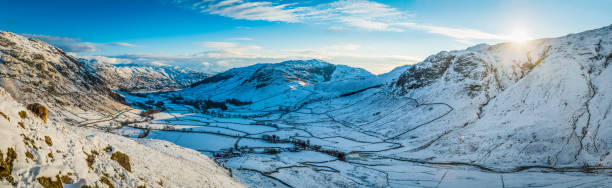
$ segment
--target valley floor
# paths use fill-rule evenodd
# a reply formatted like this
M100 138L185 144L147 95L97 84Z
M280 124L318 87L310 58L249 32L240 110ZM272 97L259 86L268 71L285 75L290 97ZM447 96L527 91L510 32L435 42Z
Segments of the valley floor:
M612 182L611 170L604 169L554 168L539 166L524 166L516 168L508 168L489 166L482 166L475 163L450 162L432 162L428 159L421 159L417 156L410 156L410 151L404 143L393 139L403 133L383 134L365 130L360 126L334 119L338 114L330 115L354 104L325 103L330 110L324 111L305 105L298 109L290 110L279 108L254 111L233 111L200 113L190 105L172 104L165 94L149 94L145 96L135 96L124 93L129 103L144 103L151 100L164 102L164 111L152 115L144 120L125 123L121 128L112 131L117 134L129 137L137 137L170 141L178 145L196 150L214 158L228 168L242 182L253 187L403 187L605 187ZM443 116L453 107L437 109L439 116ZM398 110L411 104L408 100L405 104L396 104ZM423 120L423 125L438 118L431 116L429 120ZM132 110L124 113L139 114L140 110ZM104 123L104 119L93 124ZM115 121L111 117L107 121Z

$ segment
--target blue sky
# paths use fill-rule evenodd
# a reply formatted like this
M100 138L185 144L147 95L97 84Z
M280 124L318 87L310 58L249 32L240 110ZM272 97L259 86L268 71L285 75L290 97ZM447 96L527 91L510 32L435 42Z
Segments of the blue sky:
M417 62L439 51L461 49L480 43L494 44L499 42L558 36L606 26L612 24L612 1L550 1L546 0L530 1L465 1L399 0L395 1L351 0L303 1L289 0L116 0L5 0L0 7L0 29L41 39L81 56L102 59L110 63L150 63L164 65L184 65L203 71L218 72L229 68L267 62L278 62L290 59L305 59L318 58L337 64L344 64L364 68L374 73L384 73L398 66Z

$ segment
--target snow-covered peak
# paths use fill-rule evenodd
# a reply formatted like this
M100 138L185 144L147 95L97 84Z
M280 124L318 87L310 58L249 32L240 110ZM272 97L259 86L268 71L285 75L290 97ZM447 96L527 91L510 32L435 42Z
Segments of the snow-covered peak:
M204 73L198 72L185 67L165 65L143 64L134 64L130 62L115 58L111 58L100 56L90 56L86 57L81 57L80 60L86 63L87 66L91 68L91 71L96 73L106 80L110 87L114 89L119 89L127 91L147 91L174 90L184 88L194 83L202 80L208 77L210 75Z
M285 61L277 64L283 65L296 66L301 66L320 67L327 66L331 65L331 64L323 60L317 59L312 59L308 60L293 60Z
M222 101L233 98L245 101L249 101L253 102L265 100L270 101L259 103L263 106L271 106L280 104L289 105L306 99L314 88L318 93L326 93L331 92L336 95L341 92L347 92L354 89L358 86L349 84L356 82L375 78L375 76L363 69L340 65L331 64L321 60L295 60L272 64L258 64L240 68L235 68L208 78L194 84L189 88L179 92L186 98L195 99L211 99L215 101Z

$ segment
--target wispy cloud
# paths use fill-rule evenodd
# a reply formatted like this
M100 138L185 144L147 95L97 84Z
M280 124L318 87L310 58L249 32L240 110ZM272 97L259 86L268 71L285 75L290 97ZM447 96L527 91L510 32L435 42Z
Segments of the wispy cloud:
M505 39L502 36L473 29L448 27L423 24L417 24L411 21L414 15L382 3L366 0L340 0L332 2L309 6L302 5L298 3L276 3L268 1L262 1L224 0L173 0L178 4L206 13L246 20L255 20L276 21L293 23L297 22L323 24L329 24L328 29L332 31L341 31L350 28L357 28L375 31L381 31L402 32L407 29L416 30L421 30L429 33L442 35L462 40L477 39Z
M291 6L294 4L279 4L266 1L250 2L239 0L223 0L219 1L209 0L175 0L175 2L205 13L219 15L237 19L250 20L281 21L284 22L297 22L300 20L299 16L303 8Z
M325 21L331 21L340 23L348 26L372 30L393 31L401 32L401 29L393 26L393 23L401 21L412 16L412 15L384 4L365 0L341 0L326 4L320 5L314 8L317 11L313 11L307 14L306 18L316 22Z
M503 39L503 36L485 32L476 30L475 29L459 28L443 27L439 26L421 25L414 23L406 22L408 23L397 23L394 25L421 30L431 33L438 34L458 39Z
M212 48L212 50L203 52L196 54L197 56L213 58L249 58L251 59L260 57L256 52L262 48L260 46L252 45L242 45L237 43L229 42L203 42L201 44L209 48Z
M140 47L140 46L124 42L115 42L111 43L107 43L107 45L115 46L130 47Z
M98 45L94 43L84 42L77 38L63 37L45 35L27 34L23 34L24 36L41 40L70 52L92 52L99 51Z
M360 45L354 44L339 44L337 45L332 45L323 47L322 50L342 51L352 51L356 50L360 48Z
M400 19L411 16L410 14L403 12L384 4L365 0L341 0L329 3L321 4L314 6L301 6L297 3L276 3L268 1L263 1L249 2L241 0L211 0L207 1L195 0L173 0L177 4L194 9L200 12L245 20L253 20L276 21L292 23L301 22L327 23L332 22L340 23L348 26L373 30L401 31L401 29L393 27L392 22L400 21Z
M100 51L102 47L109 46L134 47L139 47L133 44L123 42L103 43L98 43L84 42L78 38L64 37L44 35L32 34L21 34L27 37L32 38L38 39L46 42L62 49L69 52L95 52Z

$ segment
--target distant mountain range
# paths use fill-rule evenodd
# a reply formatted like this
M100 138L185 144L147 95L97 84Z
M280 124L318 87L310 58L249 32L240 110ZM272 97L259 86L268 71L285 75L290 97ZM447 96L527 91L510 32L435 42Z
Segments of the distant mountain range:
M155 65L133 64L113 64L107 61L106 57L83 57L78 60L86 63L91 69L91 71L99 75L107 81L111 88L116 89L120 89L126 91L148 91L175 90L184 88L194 83L203 80L211 75L205 73L194 71L184 67L174 66Z

